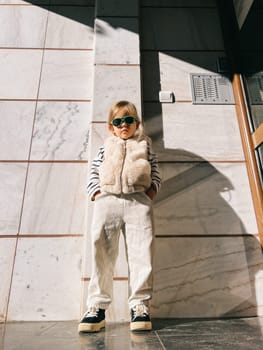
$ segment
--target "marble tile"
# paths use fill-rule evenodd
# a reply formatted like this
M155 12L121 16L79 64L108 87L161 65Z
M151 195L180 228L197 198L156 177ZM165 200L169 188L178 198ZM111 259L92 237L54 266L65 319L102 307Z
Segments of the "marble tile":
M95 22L96 39L95 44L95 64L139 64L140 62L138 23L138 18L120 18L108 17L101 19L97 18Z
M142 0L141 2L141 6L160 7L216 7L216 0Z
M91 116L91 111L90 102L39 102L37 106L36 117L34 128L32 143L31 158L33 160L87 160L88 156L89 124Z
M142 22L141 23L141 48L151 50L155 49L166 50L211 50L209 51L223 50L224 46L222 38L220 22L216 8L142 8L141 13Z
M192 97L190 75L192 73L217 74L217 57L224 57L224 52L172 52L166 51L168 52L144 52L142 56L143 93L144 101L159 101L159 91L171 91L174 93L176 101L191 101Z
M108 129L106 121L107 117L105 117L105 123L97 123L95 122L91 124L90 129L90 143L93 147L90 147L90 156L89 158L91 162L96 156L98 152L100 147L104 144L105 139L111 135L110 131Z
M82 242L82 238L76 237L70 237L66 238L24 238L19 240L17 251L12 288L8 313L8 321L53 320L64 320L75 319L78 317L80 305L80 273Z
M0 74L1 78L0 93L0 99L35 99L37 96L41 65L42 55L42 50L24 50L20 49L16 50L0 49Z
M124 322L130 320L130 315L128 303L128 282L124 280L124 281L113 280L113 293L112 302L109 307L106 313L106 322ZM86 302L88 295L88 281L83 284L83 295L81 311L81 316L85 312L87 307Z
M0 273L1 277L0 300L0 323L4 322L6 317L7 305L9 294L13 264L14 255L15 253L16 239L4 238L0 238ZM1 344L1 339L0 342Z
M65 350L90 350L101 349L114 350L118 349L133 350L162 350L164 349L155 332L151 332L131 333L129 327L129 323L125 322L107 323L105 329L98 333L80 334L77 333L78 322L74 321L66 322L31 322L11 323L7 324L6 329L5 341L2 350L13 350L19 348L21 350L44 350L48 349ZM258 348L253 349L258 350Z
M47 9L35 6L2 6L0 13L0 20L2 27L0 34L0 47L31 48L43 48L44 44L48 11Z
M110 322L120 322L129 321L130 319L130 314L128 304L128 282L126 281L114 281L113 284L113 301L109 308L107 312L106 320Z
M51 6L49 9L49 15L45 46L47 48L66 48L89 49L93 49L93 44L94 34L93 30L94 24L94 7L64 6Z
M154 148L158 155L160 160L172 161L190 159L214 161L215 160L222 160L226 161L233 160L244 160L244 156L241 141L240 133L234 105L193 105L190 103L176 103L170 104L144 103L144 119L147 133L153 140Z
M172 320L171 324L157 331L158 336L164 347L164 349L172 349L176 348L182 350L192 350L197 349L201 350L210 349L238 350L242 349L251 350L260 350L262 347L262 327L260 324L260 318L256 318L213 319L189 320ZM164 320L163 324L168 324Z
M45 51L44 57L42 74L39 95L39 99L64 99L69 100L76 99L85 100L91 98L91 91L93 76L93 53L90 51L75 51L54 50L50 51Z
M133 1L113 0L107 1L101 0L97 0L96 3L96 14L98 17L105 16L123 16L127 17L132 16L138 16L139 7L138 5L138 1Z
M123 349L132 350L130 349L139 350L164 350L164 349L157 336L155 332L130 332L129 323L121 323L117 321L117 323L111 323L106 325L105 338L105 349L109 350L118 349L118 348Z
M50 322L39 321L37 322L9 322L6 327L5 337L2 350L12 349L13 350L18 348L21 350L36 350L34 349L42 350L46 349L67 350L84 350L77 334L77 325L76 321Z
M106 121L107 119L109 109L112 104L118 100L127 99L134 103L136 106L140 115L141 111L141 91L140 70L140 66L101 66L97 65L95 71L93 97L93 105L97 107L93 110L93 121Z
M85 230L85 214L87 201L86 188L87 164L69 163L32 163L29 167L28 177L22 216L21 229L21 234L83 234Z
M1 116L0 123L0 160L27 160L29 156L29 151L32 131L34 115L35 106L35 102L9 101L0 101L0 112Z
M0 235L15 235L18 233L23 196L24 189L26 176L27 164L17 163L6 163L0 163Z
M258 231L245 164L241 163L165 163L160 166L163 181L162 187L154 203L155 225L156 235L171 235L175 234L182 235L232 235L257 234Z
M233 317L256 316L260 305L262 309L262 296L255 292L263 289L263 276L262 272L263 264L261 248L258 242L252 237L219 237L209 238L205 237L193 238L160 238L156 240L154 283L154 294L152 304L152 311L153 317L185 317Z
M38 348L38 350L46 348L47 350L47 343L50 348L50 344L57 345L54 341L54 337L50 336L52 340L51 342L48 338L46 333L51 329L58 328L54 326L56 326L57 322L40 322L10 322L5 325L5 331L4 338L2 344L2 350L10 349L14 349L18 347L22 350L32 350ZM68 342L68 338L65 341L66 344ZM65 322L61 322L60 324L65 324ZM64 332L64 335L68 333L69 332Z

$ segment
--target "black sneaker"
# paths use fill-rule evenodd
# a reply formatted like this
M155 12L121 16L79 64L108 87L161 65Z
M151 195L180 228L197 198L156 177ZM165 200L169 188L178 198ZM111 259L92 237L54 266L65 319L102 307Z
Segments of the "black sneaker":
M97 332L101 330L101 329L105 327L105 310L99 308L95 306L91 306L93 307L89 307L88 311L83 315L83 317L80 322L78 328L78 332Z
M131 310L131 317L130 330L133 331L140 331L151 330L152 328L152 324L149 316L148 309L144 304L137 304L139 305L135 305Z

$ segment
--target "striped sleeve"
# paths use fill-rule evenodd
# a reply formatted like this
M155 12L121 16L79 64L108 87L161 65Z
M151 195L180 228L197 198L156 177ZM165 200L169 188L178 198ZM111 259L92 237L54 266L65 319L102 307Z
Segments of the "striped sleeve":
M151 170L152 186L156 192L156 193L160 190L161 184L161 179L158 164L158 160L156 155L153 151L151 147L152 146L148 144L148 160L151 166Z
M102 145L99 150L97 155L92 162L90 170L89 178L87 186L87 192L90 198L93 200L93 198L94 194L98 191L100 191L99 176L99 168L104 159L104 148Z

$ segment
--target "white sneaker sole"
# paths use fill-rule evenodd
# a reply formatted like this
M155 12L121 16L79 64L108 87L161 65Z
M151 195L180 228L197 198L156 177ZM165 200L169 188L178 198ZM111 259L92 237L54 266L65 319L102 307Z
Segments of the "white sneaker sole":
M130 330L133 331L147 331L152 330L152 324L149 320L148 322L131 322L130 325Z
M100 322L95 324L89 323L80 323L78 327L78 331L79 333L84 332L88 332L86 333L93 332L98 332L103 328L105 327L105 320L103 320Z

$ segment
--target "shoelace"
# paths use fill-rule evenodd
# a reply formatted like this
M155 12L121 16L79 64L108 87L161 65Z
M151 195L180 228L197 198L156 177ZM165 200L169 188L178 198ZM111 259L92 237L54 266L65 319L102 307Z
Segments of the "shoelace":
M147 306L146 306L143 304L139 304L134 307L133 308L134 313L133 318L134 320L137 317L141 317L147 315L148 315L148 310Z
M99 308L95 306L91 306L91 308L90 306L84 316L87 317L96 317L98 316Z

